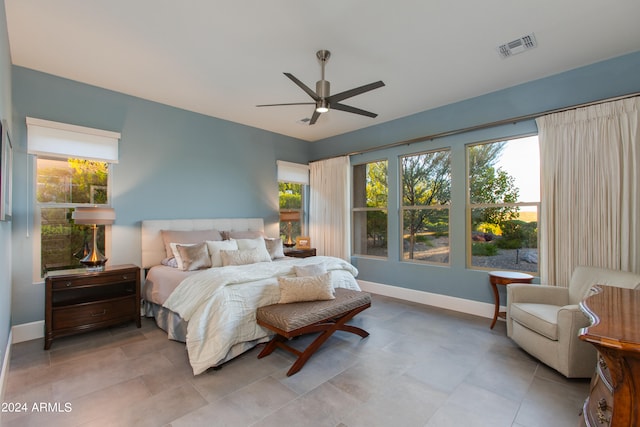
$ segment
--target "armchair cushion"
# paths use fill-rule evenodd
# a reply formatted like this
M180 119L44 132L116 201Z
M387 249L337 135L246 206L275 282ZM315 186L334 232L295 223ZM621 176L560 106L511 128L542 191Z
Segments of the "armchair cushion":
M529 329L554 341L558 341L558 313L562 307L556 305L532 303L512 303L510 313L512 320L517 322Z

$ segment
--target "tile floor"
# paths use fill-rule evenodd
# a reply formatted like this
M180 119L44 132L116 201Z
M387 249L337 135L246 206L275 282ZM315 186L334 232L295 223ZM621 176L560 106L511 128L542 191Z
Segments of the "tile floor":
M589 380L568 380L525 354L505 336L505 323L499 322L493 331L489 329L490 320L374 295L373 306L351 321L372 333L366 340L344 332L337 332L299 373L291 377L285 375L294 357L281 349L258 361L259 347L215 370L194 377L190 370L184 345L167 339L151 319L143 319L143 328L137 329L133 324L55 340L50 351L43 351L43 339L13 345L5 403L26 403L27 413L2 412L2 425L7 426L297 426L386 426L403 427L502 426L533 427L576 426L582 402L588 394ZM294 342L302 347L311 337L303 337Z

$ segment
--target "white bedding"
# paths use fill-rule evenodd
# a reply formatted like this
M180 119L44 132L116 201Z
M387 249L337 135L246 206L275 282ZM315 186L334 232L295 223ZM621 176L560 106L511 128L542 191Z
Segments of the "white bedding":
M333 287L360 290L355 278L358 272L352 265L339 258L319 256L318 257L285 259L278 262L264 262L248 265L213 268L188 276L164 302L163 306L179 314L183 319L188 321L187 336L187 348L191 365L195 375L226 360L226 355L234 344L262 339L270 335L269 331L256 324L256 311L258 307L277 303L280 295L277 276L295 276L294 265L323 264L327 271L331 271Z

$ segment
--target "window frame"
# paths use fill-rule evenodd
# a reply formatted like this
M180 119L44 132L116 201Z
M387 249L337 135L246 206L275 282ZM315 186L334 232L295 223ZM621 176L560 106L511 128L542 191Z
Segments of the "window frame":
M475 209L500 208L509 207L535 207L537 218L538 228L539 228L541 205L541 201L534 202L530 201L521 201L510 203L472 203L471 200L470 164L469 149L474 146L505 142L534 137L538 137L537 133L526 134L506 137L468 143L464 145L465 157L465 202L466 206L465 213L465 265L467 269L472 270L488 271L495 270L503 270L526 273L536 275L540 275L540 266L539 261L536 265L536 271L526 270L517 270L504 267L497 268L473 265L473 240L472 211ZM539 260L540 240L540 234L538 230L536 234L537 241L536 246L536 250ZM543 196L539 194L539 200Z
M295 212L299 212L300 220L291 222L299 222L300 226L300 232L299 236L304 236L308 235L306 230L308 230L308 209L309 189L309 185L304 183L291 181L277 180L278 184L283 183L301 185L301 205L300 209L295 209L287 208L278 210L279 218L281 217L282 213ZM286 238L287 230L283 230L282 225L283 221L279 221L279 236L282 238ZM280 192L278 187L278 206L280 206ZM292 233L292 238L295 242L295 233Z
M66 209L78 207L87 207L92 206L107 207L111 207L113 171L113 163L105 160L100 160L108 164L107 191L107 204L83 203L45 203L37 201L38 171L37 162L38 158L56 160L66 160L80 157L75 157L32 155L32 183L33 193L32 200L34 208L33 217L33 264L32 279L34 283L42 283L44 280L41 260L42 256L41 252L42 248L42 207L56 209L54 208ZM110 259L112 251L112 225L105 225L105 257Z
M453 155L453 151L451 147L441 147L437 148L404 154L398 156L398 165L399 177L398 181L399 191L399 207L398 211L399 231L399 252L400 262L435 265L438 266L451 266L451 260L451 198L452 184L453 178L451 161ZM449 190L450 196L447 204L425 205L404 205L405 196L404 173L404 165L403 158L426 155L445 151L448 152L449 160ZM404 241L404 228L405 212L412 211L422 211L436 211L447 210L447 221L448 249L449 253L447 262L441 262L411 258L405 258Z
M381 259L389 260L389 248L388 244L389 240L389 158L380 158L372 160L358 163L351 165L351 179L352 183L351 200L351 256ZM366 202L366 175L363 183L358 182L354 177L355 168L360 167L379 162L386 162L387 166L386 181L385 185L387 194L385 207L366 207L368 206L357 207L355 202L357 196L356 185L360 184L364 184L364 198ZM359 221L355 218L358 214L372 212L381 212L385 215L386 221L386 234L385 238L386 244L386 255L378 255L356 252L356 248L360 246L356 244L356 235L357 229L356 225Z

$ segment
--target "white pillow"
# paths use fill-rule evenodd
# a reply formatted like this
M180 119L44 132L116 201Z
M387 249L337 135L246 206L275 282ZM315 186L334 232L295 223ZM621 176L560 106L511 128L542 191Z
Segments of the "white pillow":
M263 236L251 239L229 239L237 241L237 246L239 250L246 250L255 249L259 252L260 261L256 262L267 262L271 261L271 256L267 250Z
M307 301L328 300L335 299L331 278L331 272L318 276L292 277L278 277L278 281L280 289L280 304Z
M221 250L220 254L222 261L222 266L237 265L242 265L251 264L255 263L262 262L262 257L258 249L249 249L245 250Z
M206 241L211 260L212 267L222 267L223 265L222 259L220 253L221 250L238 250L237 244L235 240L227 240L223 241Z

